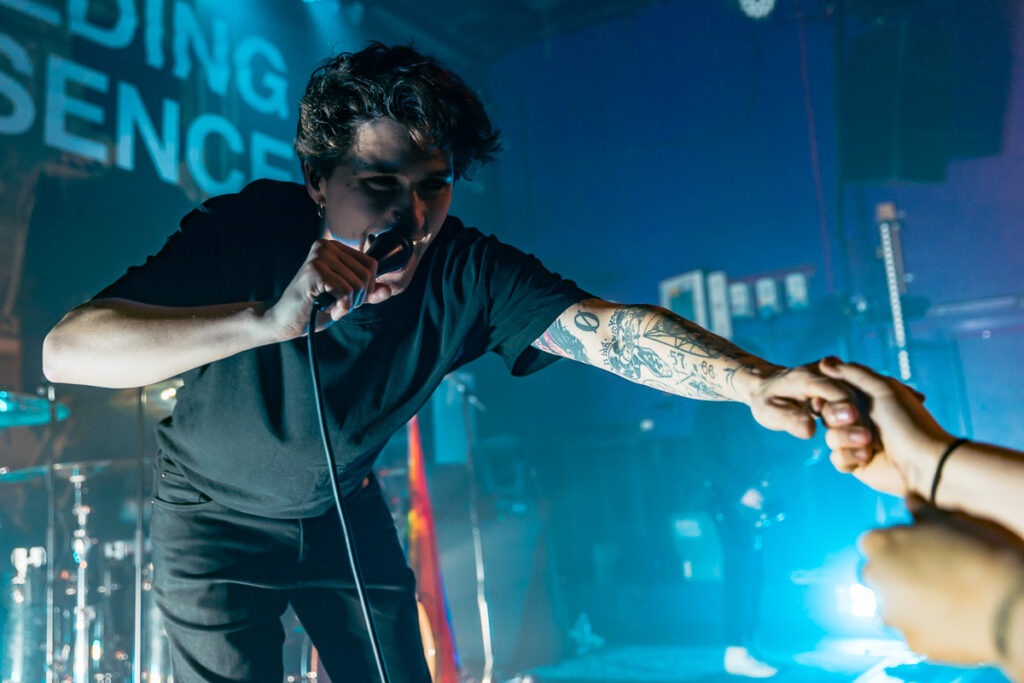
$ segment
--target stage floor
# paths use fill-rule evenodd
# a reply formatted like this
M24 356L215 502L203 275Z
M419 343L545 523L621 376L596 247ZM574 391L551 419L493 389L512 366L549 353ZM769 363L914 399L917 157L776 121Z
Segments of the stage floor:
M723 667L724 648L718 647L656 647L634 646L608 647L552 665L534 668L510 679L519 683L737 683L741 681L767 680L776 683L1007 683L1008 679L996 669L988 667L961 668L928 663L896 641L847 639L822 641L814 650L794 653L764 652L762 658L779 669L778 675L767 679L744 678L726 673Z

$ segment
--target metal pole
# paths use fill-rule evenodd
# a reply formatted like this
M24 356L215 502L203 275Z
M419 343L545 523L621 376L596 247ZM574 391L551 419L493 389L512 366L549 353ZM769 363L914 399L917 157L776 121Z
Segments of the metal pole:
M143 602L142 597L145 544L143 523L144 505L145 422L145 412L147 399L144 387L138 388L136 487L136 497L134 545L134 609L133 632L132 683L142 683L142 657L143 639L142 634Z
M89 679L90 640L89 635L89 628L94 616L92 608L88 604L88 584L87 579L88 557L92 542L88 535L87 524L91 510L83 501L83 485L85 478L75 466L70 481L74 487L74 498L75 502L73 512L77 520L77 526L74 532L73 548L76 565L76 602L74 617L73 683L88 683Z
M466 444L466 463L469 498L469 511L473 542L476 584L477 605L480 620L484 662L484 668L480 683L492 683L494 659L492 642L493 632L486 595L486 579L481 530L478 511L479 505L479 494L474 465L473 444L473 436L471 426L471 406L484 411L484 406L471 392L465 383L453 375L449 375L449 380L453 382L461 395Z
M55 387L49 383L46 387L46 396L49 403L50 417L50 445L45 484L48 504L46 538L45 537L46 571L45 598L46 608L46 647L45 654L46 682L56 683L57 677L54 670L55 662L54 654L55 644L55 586L56 574L54 565L56 561L56 498L55 475L54 469L57 457L56 442L57 412Z

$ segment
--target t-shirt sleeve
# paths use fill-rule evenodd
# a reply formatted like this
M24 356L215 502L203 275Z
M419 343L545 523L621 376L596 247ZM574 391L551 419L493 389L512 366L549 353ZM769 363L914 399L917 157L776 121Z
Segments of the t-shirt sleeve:
M223 254L227 239L225 235L229 221L225 216L224 198L209 201L192 211L183 218L177 231L171 235L159 252L149 257L142 265L132 266L118 279L95 295L94 299L105 298L121 298L154 305L181 307L223 303L223 284L230 276Z
M535 349L531 344L545 332L558 316L570 306L593 295L578 287L574 282L549 271L537 258L494 240L489 243L482 271L487 279L487 290L490 294L488 315L493 351L502 357L514 375L519 376L530 374L547 366L560 357Z

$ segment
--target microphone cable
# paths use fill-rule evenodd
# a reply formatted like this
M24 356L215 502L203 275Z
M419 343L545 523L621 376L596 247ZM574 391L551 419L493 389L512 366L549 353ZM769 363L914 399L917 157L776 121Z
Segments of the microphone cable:
M363 578L342 495L334 451L330 439L314 341L318 313L334 303L335 297L329 292L323 292L315 298L311 306L307 328L307 346L313 390L315 395L320 434L330 476L333 497L362 614L381 683L390 683L379 639L372 616ZM393 228L371 238L371 244L366 253L378 262L377 276L403 268L412 256L415 241ZM361 293L354 301L352 308L360 306L364 298Z
M322 443L329 471L334 501L362 614L381 683L390 683L380 643L371 612L352 534L349 528L344 501L341 492L334 451L330 440L314 342L317 315L324 306L322 301L314 301L311 307L307 331L307 344L313 389L316 399L316 405Z

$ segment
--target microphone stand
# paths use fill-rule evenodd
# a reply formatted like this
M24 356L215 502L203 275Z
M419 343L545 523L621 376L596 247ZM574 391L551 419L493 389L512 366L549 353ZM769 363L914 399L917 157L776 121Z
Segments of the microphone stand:
M492 642L493 632L486 595L486 581L481 530L478 511L479 505L479 490L474 466L473 437L471 426L471 407L483 412L487 409L457 373L450 373L447 378L460 394L466 442L465 451L469 498L469 511L474 553L477 604L480 622L484 661L484 668L480 683L492 683L494 659Z

